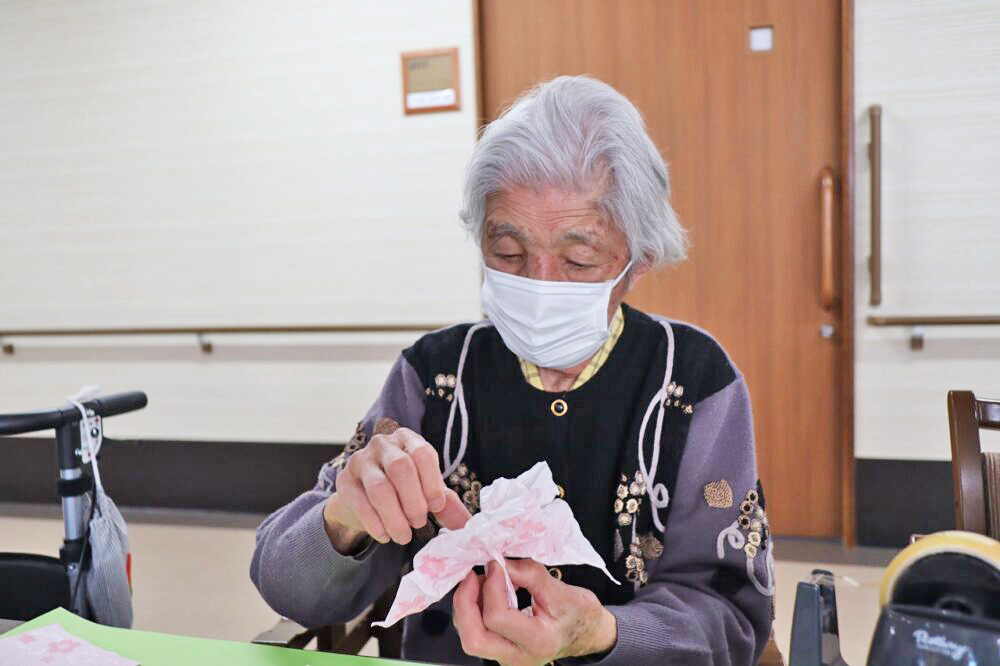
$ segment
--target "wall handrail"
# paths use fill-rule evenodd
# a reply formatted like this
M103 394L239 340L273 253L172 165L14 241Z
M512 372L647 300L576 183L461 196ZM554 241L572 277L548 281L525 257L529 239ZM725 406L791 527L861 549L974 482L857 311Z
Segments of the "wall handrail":
M893 326L957 326L980 325L1000 325L1000 315L916 315L894 316L873 316L867 316L867 323L872 326L888 327Z
M878 316L872 315L867 317L867 325L879 327L911 327L910 340L910 348L915 351L923 350L924 345L924 327L931 326L965 326L988 325L1000 325L1000 315L916 315L894 316Z
M411 324L389 323L390 324L284 325L225 326L134 327L26 329L14 329L0 330L0 345L4 354L11 355L15 352L14 346L7 338L46 337L109 336L133 336L192 335L196 336L203 352L210 354L213 350L211 342L205 340L203 336L213 334L325 334L364 333L425 333L444 328L445 324Z

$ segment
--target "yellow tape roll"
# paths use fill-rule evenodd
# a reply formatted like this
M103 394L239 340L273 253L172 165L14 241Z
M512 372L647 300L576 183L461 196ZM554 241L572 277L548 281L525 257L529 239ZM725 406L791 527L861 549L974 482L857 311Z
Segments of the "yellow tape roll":
M1000 542L980 534L962 531L943 531L924 537L899 552L889 564L883 577L880 592L880 605L884 607L891 603L895 586L901 575L919 560L929 556L945 553L962 554L980 559L1000 571Z

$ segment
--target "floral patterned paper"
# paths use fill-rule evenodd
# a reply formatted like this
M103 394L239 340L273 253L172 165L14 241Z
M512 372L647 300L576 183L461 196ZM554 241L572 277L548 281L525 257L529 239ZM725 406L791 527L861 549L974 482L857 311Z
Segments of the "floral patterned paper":
M58 624L53 624L16 635L0 638L0 666L139 666L139 662L134 661L97 647L86 641L71 634Z
M617 584L601 558L584 536L567 503L558 498L558 490L547 463L540 462L515 479L500 478L480 491L480 510L462 529L453 531L443 530L420 550L414 558L413 570L403 577L396 597L386 619L374 626L389 627L408 615L419 613L451 591L474 567L496 561L506 577L508 600L512 608L517 608L515 590L507 573L504 558L530 558L546 566L589 565L598 568Z

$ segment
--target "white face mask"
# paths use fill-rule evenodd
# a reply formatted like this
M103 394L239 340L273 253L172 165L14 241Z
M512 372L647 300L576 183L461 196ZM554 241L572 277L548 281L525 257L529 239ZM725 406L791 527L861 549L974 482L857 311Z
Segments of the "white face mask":
M535 280L492 269L484 265L485 276L481 290L482 305L507 346L514 354L544 368L568 369L591 357L609 337L608 309L612 290L622 279L632 265L631 260L616 279L603 282L568 282Z

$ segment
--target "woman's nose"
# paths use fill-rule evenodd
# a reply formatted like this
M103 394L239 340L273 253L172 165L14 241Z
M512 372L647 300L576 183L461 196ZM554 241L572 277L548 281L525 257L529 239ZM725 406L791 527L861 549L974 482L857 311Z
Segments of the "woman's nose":
M549 257L534 257L527 263L525 277L529 277L533 280L548 280L550 281L558 279L555 274L555 262Z
M558 272L558 257L543 256L537 256L531 258L528 262L526 268L526 277L533 279L547 281L557 281L561 278Z

